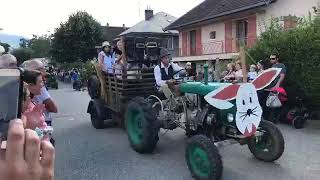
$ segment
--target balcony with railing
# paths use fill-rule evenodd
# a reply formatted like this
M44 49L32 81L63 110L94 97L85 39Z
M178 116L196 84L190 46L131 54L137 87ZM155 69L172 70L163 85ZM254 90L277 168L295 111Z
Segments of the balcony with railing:
M222 41L212 41L205 43L201 43L199 47L193 48L188 47L184 49L180 48L179 49L175 49L175 54L177 54L180 56L178 57L191 56L197 56L204 55L217 54L224 53L224 42Z

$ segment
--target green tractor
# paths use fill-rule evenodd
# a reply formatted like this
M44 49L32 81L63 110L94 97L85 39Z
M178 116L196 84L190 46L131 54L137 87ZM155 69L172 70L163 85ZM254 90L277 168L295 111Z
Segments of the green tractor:
M284 141L283 136L277 126L270 122L262 119L262 109L259 103L258 98L257 91L265 89L279 74L279 69L273 68L266 71L251 83L244 83L236 84L226 83L208 82L208 67L205 65L205 78L204 82L192 82L179 79L179 95L175 94L169 89L163 91L165 96L157 94L151 95L147 97L136 97L130 100L127 106L125 120L125 126L131 146L134 150L140 153L151 153L156 147L159 137L158 135L161 128L173 130L180 127L186 131L186 135L190 138L186 147L185 156L188 167L195 179L208 180L217 180L222 178L223 164L217 146L223 144L236 142L242 145L247 145L252 154L258 159L267 162L271 162L280 158L284 151Z

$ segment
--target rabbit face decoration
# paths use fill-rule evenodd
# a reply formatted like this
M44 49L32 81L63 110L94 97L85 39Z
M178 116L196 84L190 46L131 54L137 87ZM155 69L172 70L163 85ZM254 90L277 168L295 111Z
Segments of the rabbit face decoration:
M236 107L237 111L235 117L236 125L238 129L245 137L249 137L254 135L260 123L262 116L262 109L259 103L258 95L257 94L257 90L261 90L271 84L271 83L280 73L281 69L277 68L271 68L266 70L261 74L251 83L229 84L215 90L211 92L205 96L205 100L211 105L221 110L228 109L232 108L234 105L228 101L236 99Z

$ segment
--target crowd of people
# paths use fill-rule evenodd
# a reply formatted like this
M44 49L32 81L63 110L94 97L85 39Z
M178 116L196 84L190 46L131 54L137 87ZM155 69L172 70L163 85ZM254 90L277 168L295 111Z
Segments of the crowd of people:
M23 91L21 107L22 112L21 119L11 120L6 140L1 137L0 164L0 179L9 179L52 180L54 175L53 173L54 163L54 140L44 134L43 138L41 138L41 132L45 132L52 124L52 118L50 113L57 113L57 107L55 103L44 85L45 76L46 74L44 64L38 60L27 60L20 66L24 68L22 77L23 85ZM0 55L0 68L17 68L17 59L11 54Z

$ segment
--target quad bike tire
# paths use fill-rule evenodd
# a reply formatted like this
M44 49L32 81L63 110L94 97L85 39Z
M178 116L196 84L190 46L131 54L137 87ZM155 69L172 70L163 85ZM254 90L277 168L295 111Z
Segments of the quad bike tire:
M304 117L300 116L296 116L292 121L292 123L293 127L297 129L301 129L304 128L306 120Z
M130 101L127 107L125 122L125 125L131 147L137 152L142 153L152 153L155 148L159 139L158 134L160 128L160 124L157 119L156 114L150 103L145 99L141 97L136 97Z
M254 136L249 139L248 144L249 149L254 156L258 159L267 162L272 162L280 158L282 155L284 151L285 144L283 136L281 132L277 126L271 122L263 120L262 120L259 126L258 130L260 130L264 131L264 134L260 137L258 137Z
M207 137L203 135L196 135L191 138L190 138L186 147L185 157L187 162L188 167L191 172L192 176L197 180L220 180L222 176L223 169L223 165L221 157L217 148L211 140Z

